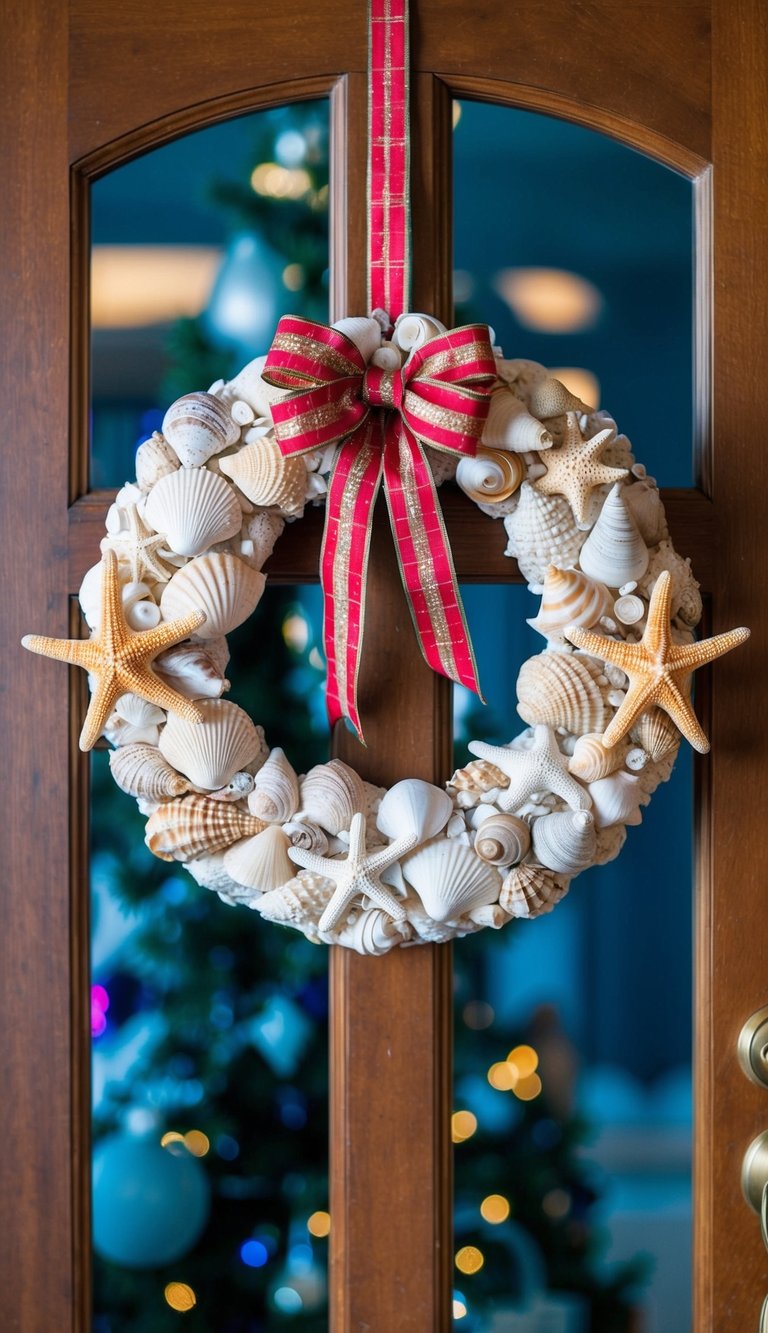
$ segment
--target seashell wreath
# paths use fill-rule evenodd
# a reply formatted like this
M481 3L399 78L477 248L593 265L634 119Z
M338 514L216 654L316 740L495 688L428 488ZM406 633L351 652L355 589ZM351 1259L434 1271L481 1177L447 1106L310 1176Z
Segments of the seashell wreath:
M167 410L162 429L137 449L136 481L122 487L108 513L101 560L83 579L79 599L92 639L74 644L29 636L25 646L88 667L93 696L80 745L88 749L102 733L112 745L111 774L147 818L146 844L158 858L184 863L198 884L313 938L377 956L398 945L438 942L552 911L579 872L615 858L658 784L668 779L683 733L699 751L709 747L689 703L692 671L746 638L745 629L695 643L702 604L691 567L672 547L658 490L607 413L590 409L534 361L504 359L497 349L497 379L478 456L457 462L448 453L429 453L438 484L451 476L483 512L505 524L508 548L542 605L529 624L547 641L543 651L523 664L517 683L518 712L527 727L505 746L470 742L474 758L441 788L407 778L386 791L373 786L336 759L300 775L239 706L226 700L227 634L252 614L266 585L262 568L285 525L324 498L334 450L286 460L275 441L270 406L281 393L262 380L265 357L254 359L231 381L182 397ZM386 342L375 318L347 318L334 325L359 347L366 360L391 371L444 326L430 316L407 314Z

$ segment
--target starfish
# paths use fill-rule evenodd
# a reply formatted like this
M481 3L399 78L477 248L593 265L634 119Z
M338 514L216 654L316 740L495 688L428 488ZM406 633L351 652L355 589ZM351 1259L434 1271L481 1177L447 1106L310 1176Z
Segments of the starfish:
M503 810L510 812L517 810L536 792L549 791L561 797L575 810L588 810L593 802L583 786L566 771L567 760L559 751L554 733L547 725L539 724L534 727L534 744L528 749L493 745L478 741L469 742L469 750L478 757L488 760L509 776L510 785L496 797L496 804Z
M165 547L167 540L163 534L156 534L147 525L140 514L136 504L130 504L126 510L130 530L107 536L102 542L102 552L113 548L118 554L125 553L130 561L131 571L131 579L135 582L142 582L145 573L158 582L167 582L177 568L164 560L159 553L159 548Z
M381 882L381 872L414 847L419 839L415 834L407 835L372 853L366 851L365 815L358 812L353 817L350 829L349 854L343 861L321 857L307 850L292 846L287 849L291 859L302 867L335 882L337 886L324 911L318 925L319 932L331 932L339 925L352 901L364 895L385 911L396 921L405 920L406 912L402 902Z
M663 570L655 584L649 606L646 628L639 644L617 641L573 625L566 627L563 633L576 647L620 667L629 678L629 688L621 705L602 737L603 745L612 747L625 736L643 713L655 705L667 713L692 746L702 754L710 750L709 742L694 713L689 698L688 678L695 669L719 657L747 639L751 631L743 627L691 644L677 645L672 642L670 616L671 574Z
M627 469L614 468L600 462L600 455L614 433L612 428L604 429L588 440L583 440L575 412L567 412L566 425L562 444L548 451L541 461L547 468L546 474L532 483L540 492L547 495L558 494L565 496L570 503L578 527L587 524L592 490L599 485L613 483L625 479L628 475Z
M79 742L81 751L90 750L100 735L117 699L128 691L146 701L176 713L188 721L197 722L203 719L199 709L189 700L161 681L152 671L150 663L161 652L185 639L205 621L204 612L196 611L143 632L133 631L124 616L116 553L107 549L102 560L101 614L98 631L88 640L66 640L34 635L24 636L21 644L31 651L81 667L93 674L96 681Z

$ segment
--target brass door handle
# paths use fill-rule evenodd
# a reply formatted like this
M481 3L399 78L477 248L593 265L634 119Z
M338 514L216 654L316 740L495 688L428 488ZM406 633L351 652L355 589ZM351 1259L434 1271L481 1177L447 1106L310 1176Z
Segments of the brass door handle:
M764 1088L768 1088L768 1006L764 1006L753 1014L742 1027L738 1041L738 1057L742 1070L751 1081Z
M741 1181L744 1198L761 1220L761 1232L768 1248L768 1190L768 1131L764 1131L753 1140L747 1149L743 1160Z

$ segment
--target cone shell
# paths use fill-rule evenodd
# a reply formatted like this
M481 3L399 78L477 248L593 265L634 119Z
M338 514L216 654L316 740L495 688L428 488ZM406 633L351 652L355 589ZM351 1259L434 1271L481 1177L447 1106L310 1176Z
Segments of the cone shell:
M307 922L318 922L334 891L334 884L324 877L307 871L301 871L278 888L266 893L256 901L255 906L264 919L301 928Z
M221 472L232 480L252 503L262 506L279 508L281 512L291 515L299 514L303 509L307 484L307 470L301 458L283 456L276 441L268 436L242 448L236 453L221 459L219 465Z
M505 385L492 393L488 416L482 432L482 444L489 448L510 450L520 452L539 452L552 447L553 437L542 422L528 412L525 406Z
M185 468L200 468L210 458L232 444L236 443L240 436L240 428L233 420L227 407L217 398L210 393L194 392L177 399L167 410L162 425L162 433L177 455Z
M476 503L502 502L517 491L525 476L525 465L516 455L493 449L481 448L473 458L462 458L459 462L455 474L458 485Z
M532 827L532 841L534 854L543 865L557 873L573 875L586 868L592 863L596 844L596 835L594 818L590 812L581 810L551 814L534 819Z
M643 821L639 806L648 804L649 798L644 791L638 776L624 770L619 770L613 774L591 783L588 788L592 799L592 810L596 826L601 829L615 824L638 825Z
M262 832L231 847L224 856L224 867L237 883L264 893L272 891L294 878L297 869L286 852L290 841L279 827L270 824Z
M578 737L568 764L569 773L587 783L594 782L609 775L622 766L626 750L621 744L608 748L604 746L600 735L595 732Z
M651 760L655 762L676 751L680 744L681 734L670 717L660 709L654 707L642 715L631 735L639 742Z
M498 898L501 880L497 871L474 853L470 848L455 840L439 839L424 846L402 860L404 877L418 893L425 909L434 920L440 923L455 919L475 907L495 902Z
M569 880L544 867L523 864L513 868L505 878L499 897L499 905L513 917L532 919L551 912L566 894L569 886Z
M456 770L451 779L449 785L459 791L465 791L480 796L496 788L502 789L509 786L509 777L500 769L488 760L480 759L474 759L469 762L465 768Z
M161 478L153 488L146 501L145 518L155 531L165 535L170 549L177 554L193 557L240 532L242 517L240 505L233 488L221 476L202 468L183 468Z
M559 643L564 642L563 630L570 625L579 625L587 628L596 624L603 616L610 615L612 608L612 599L606 587L577 570L562 570L553 565L547 570L540 609L536 618L526 621L530 626L549 640Z
M205 612L206 620L194 636L195 640L215 639L227 634L251 616L262 595L266 580L263 574L231 554L216 552L202 556L186 565L175 574L163 590L160 605L164 620L170 620L183 616L195 609Z
M556 729L561 727L576 735L603 731L610 717L607 695L610 689L599 662L585 654L544 653L526 660L517 679L518 713L530 725L545 724Z
M249 797L248 803L251 813L271 824L276 823L283 824L297 812L299 801L299 789L298 778L293 768L280 747L275 747L256 776L254 788Z
M350 828L353 815L366 810L366 794L362 779L342 761L334 759L325 764L314 766L300 784L301 813L307 819L334 836Z
M175 801L163 804L150 816L146 826L145 842L153 854L166 861L186 861L220 850L245 837L258 833L264 827L259 820L228 803L213 801L202 795L190 795Z
M377 819L377 828L391 840L414 835L420 844L437 835L445 826L453 811L452 800L445 791L419 779L406 779L397 783L387 791L380 804Z
M624 499L621 483L617 483L608 494L595 524L581 549L579 563L584 573L612 588L617 588L629 582L639 580L648 568L650 555Z
M112 751L109 756L110 770L117 785L129 795L151 801L162 802L174 797L178 797L190 791L190 782L170 766L156 747L144 744L130 744Z
M343 334L353 342L360 352L365 361L369 362L375 351L380 347L382 339L382 332L381 325L374 318L358 316L344 318L334 323L332 327Z
M544 421L563 415L570 410L578 413L591 412L591 408L585 404L560 381L553 377L548 376L533 385L530 392L529 403L531 412Z
M388 914L378 907L359 912L352 923L346 925L332 936L334 942L353 949L361 955L374 956L381 956L411 937L413 932L407 922L394 922Z
M171 714L160 736L159 748L170 764L188 777L195 786L212 791L225 786L237 772L247 767L259 754L261 747L261 736L248 715L235 704L221 699L200 701L199 707L203 721L194 724L185 721L176 714Z
M497 866L509 866L520 862L530 849L531 841L530 831L525 821L513 815L495 812L482 821L476 832L474 847L475 853L488 863Z
M163 477L180 468L180 461L170 444L157 431L138 447L135 460L136 480L142 491L149 491Z
M576 563L585 535L576 526L572 509L566 498L560 495L546 496L541 494L525 481L521 486L519 501L515 511L505 518L504 523L509 539L507 554L516 556L521 571L528 582L541 585L551 564L564 569Z

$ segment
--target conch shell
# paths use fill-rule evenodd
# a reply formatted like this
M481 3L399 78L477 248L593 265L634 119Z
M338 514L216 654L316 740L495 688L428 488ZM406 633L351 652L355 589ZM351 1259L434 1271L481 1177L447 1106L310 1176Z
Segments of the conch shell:
M499 905L513 917L532 919L551 912L568 892L569 879L546 868L529 864L521 864L510 870L503 883L499 897Z
M155 746L139 743L122 746L109 754L110 769L117 785L129 795L146 800L160 802L183 795L191 790L191 784L170 765Z
M193 557L238 533L242 523L242 512L235 491L224 478L204 468L181 468L162 477L151 490L145 505L145 519L155 531L165 535L169 548L177 554Z
M518 713L530 725L544 724L556 728L563 727L575 735L603 731L608 722L610 714L607 698L610 688L600 662L586 654L544 653L526 660L517 679Z
M564 415L567 411L574 411L578 413L589 413L592 409L575 395L560 381L553 377L547 377L533 384L529 397L529 404L531 412L544 421Z
M166 861L186 861L215 852L243 838L260 832L265 826L260 821L231 804L214 801L202 795L191 795L160 805L149 818L146 827L145 842L154 855Z
M639 806L648 805L650 798L643 789L639 777L624 770L622 770L591 783L588 788L592 799L592 809L596 826L600 828L608 827L614 824L637 825L643 821Z
M171 684L178 692L191 699L220 697L222 693L229 689L230 682L222 676L215 661L202 643L183 643L166 650L155 659L155 671Z
M362 779L342 761L334 759L325 764L314 766L300 784L301 815L334 836L350 827L353 815L366 810L366 794Z
M312 852L321 857L325 856L329 848L329 840L325 832L316 825L306 820L293 819L283 824L283 830L288 838L291 845Z
M417 891L426 910L433 919L440 923L455 919L473 908L497 901L501 882L498 872L462 843L456 840L439 839L424 846L401 861L404 878Z
M532 827L532 843L535 856L545 866L557 873L572 875L586 868L592 863L596 842L595 821L590 811L579 810L556 813L535 818Z
M586 534L577 528L571 506L563 495L546 496L540 493L526 481L521 485L519 501L515 510L503 520L509 539L507 554L516 557L521 571L525 578L534 585L542 585L550 565L565 569L576 563Z
M247 444L236 453L222 458L219 463L220 471L234 482L250 502L261 506L277 508L283 513L292 516L300 514L304 506L307 484L307 470L302 458L284 457L275 439L265 437L253 443Z
M553 446L553 437L542 422L528 412L525 406L505 384L492 392L488 416L483 429L482 444L488 448L509 450L519 452L540 452Z
M598 733L589 733L579 737L575 744L573 753L568 762L568 769L574 776L587 783L594 782L609 775L622 766L626 750L624 746L618 745L608 748L603 745L601 737Z
M458 485L475 503L491 503L504 501L517 491L525 476L525 465L518 456L498 449L480 448L475 457L462 458L459 462L455 474Z
M281 747L275 747L256 776L254 788L249 797L248 802L250 812L270 824L276 823L283 824L295 814L299 803L299 790L298 777Z
M528 625L551 641L557 643L565 643L563 631L568 625L578 625L588 628L598 623L601 617L610 615L612 610L612 599L606 587L577 570L562 570L551 564L546 573L541 605L537 617L527 621Z
M162 426L162 434L186 468L201 467L210 458L236 442L240 436L240 430L225 406L219 399L209 393L193 392L180 397L167 409Z
M476 832L474 847L476 854L490 864L497 866L510 866L521 861L530 849L531 841L530 830L524 820L506 813L494 813L483 820Z
M274 890L294 878L296 869L287 852L289 841L282 829L274 825L269 825L262 831L229 848L224 858L224 867L235 881L244 886L265 893Z
M338 943L352 948L361 955L380 956L412 937L412 929L407 921L396 922L382 909L375 907L358 913L352 922L346 924L330 938Z
M213 791L226 785L237 772L245 768L260 754L262 737L246 712L231 702L219 699L200 701L201 722L192 724L172 713L160 736L159 747L163 755L174 768L186 775L195 786Z
M194 609L203 611L207 619L194 636L196 641L217 638L228 633L242 623L251 615L262 595L266 581L264 575L233 555L214 551L202 556L186 565L174 575L164 589L161 598L161 611L165 619L173 619L187 614Z

